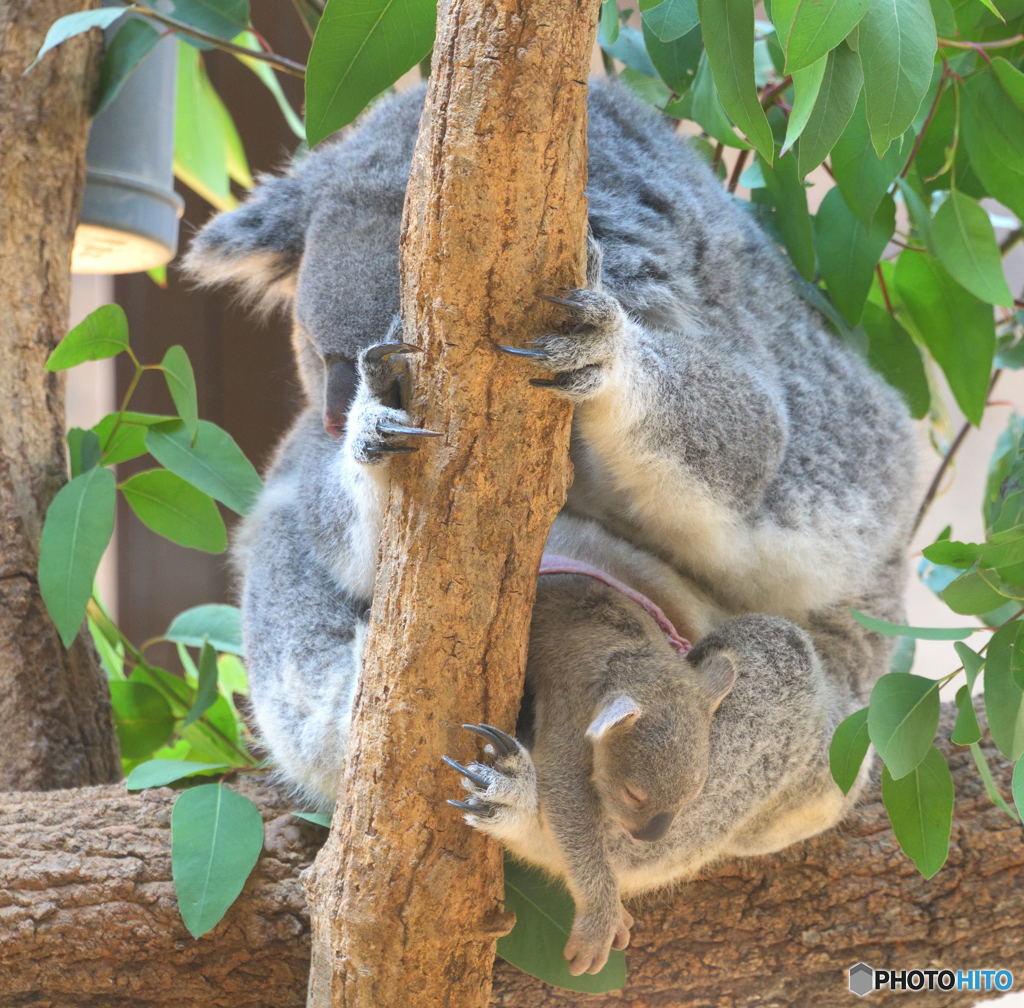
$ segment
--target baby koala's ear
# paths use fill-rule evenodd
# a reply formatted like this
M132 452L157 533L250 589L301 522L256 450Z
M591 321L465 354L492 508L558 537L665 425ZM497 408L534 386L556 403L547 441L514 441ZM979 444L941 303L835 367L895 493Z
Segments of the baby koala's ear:
M218 214L198 232L183 260L183 268L197 284L207 286L235 283L244 295L266 310L290 301L294 295L295 279L303 252L310 214L300 178L289 175L281 177L264 176L242 205L235 209Z
M631 697L625 694L621 694L613 697L603 703L598 709L586 732L586 738L593 742L600 740L612 729L630 724L639 717L641 710L637 702Z
M733 688L737 678L737 669L733 657L726 652L718 651L701 662L698 669L704 688L709 697L710 703L710 713L714 713Z

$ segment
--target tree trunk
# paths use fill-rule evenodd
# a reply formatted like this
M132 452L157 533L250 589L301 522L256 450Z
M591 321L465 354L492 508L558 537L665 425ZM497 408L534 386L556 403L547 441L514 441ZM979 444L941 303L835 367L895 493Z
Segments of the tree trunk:
M956 750L950 759L957 783L957 808L949 863L932 881L923 880L896 847L874 781L870 799L839 829L768 858L727 861L674 891L631 903L637 922L628 955L629 983L624 992L584 999L592 1008L850 1008L845 969L861 960L876 968L1005 968L1024 976L1024 851L1020 828L989 803L966 750ZM5 1008L296 1008L304 1003L309 940L307 914L298 873L312 858L323 831L287 816L288 801L254 783L242 787L261 806L267 825L266 850L240 899L213 933L193 942L179 920L170 879L168 821L174 793L167 788L132 796L118 786L0 797L0 1000ZM582 996L553 989L499 961L495 966L493 1008L579 1008ZM914 994L913 1005L930 1008L967 1008L985 999L984 993ZM988 746L1002 792L1008 795L1011 768ZM447 900L440 900L429 927L444 933L451 927ZM945 712L944 735L953 725L955 711ZM378 1008L409 1004L401 997ZM877 993L866 1004L889 1003Z
M39 538L47 506L65 478L63 379L42 366L68 325L71 250L84 177L84 155L98 33L66 43L24 75L51 23L62 15L96 5L82 0L0 0L0 266L0 368L5 392L0 397L0 752L0 789L39 790L117 780L120 770L106 684L90 643L81 637L65 651L40 597L36 574Z
M391 464L391 494L385 518L369 639L350 740L350 757L330 838L316 864L311 891L314 934L309 1006L463 1008L487 1005L495 940L510 924L501 912L500 854L443 802L459 790L441 756L466 749L462 721L485 721L512 729L519 700L536 575L545 537L568 489L569 407L529 385L523 368L497 353L495 345L548 331L556 314L538 295L585 282L586 80L598 9L596 0L452 0L441 5L431 79L406 201L402 245L404 339L424 349L414 374L413 417L445 438Z

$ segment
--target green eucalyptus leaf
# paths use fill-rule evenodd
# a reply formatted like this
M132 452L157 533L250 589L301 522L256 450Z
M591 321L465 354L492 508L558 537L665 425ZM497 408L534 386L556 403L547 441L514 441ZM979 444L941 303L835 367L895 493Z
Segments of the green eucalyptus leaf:
M326 829L330 829L332 817L331 813L297 811L290 813L295 817L322 827Z
M602 0L600 12L599 29L599 38L601 46L614 45L618 38L620 29L620 21L617 0Z
M172 0L173 8L171 15L174 19L205 33L216 36L227 41L233 38L249 26L249 0Z
M977 677L984 667L985 659L963 642L955 642L954 647L964 669L968 687L972 690Z
M176 345L167 350L160 365L171 397L189 434L194 437L198 429L198 413L197 394L194 374L191 363L183 347Z
M881 159L893 140L903 135L915 118L931 82L937 44L935 24L928 0L872 0L858 27L859 41L858 49L864 73L865 106L873 147Z
M979 424L986 403L995 345L994 323L991 308L958 285L939 262L929 256L905 250L896 262L895 281L900 297L919 336L943 371L959 406L972 423Z
M827 192L814 221L815 244L821 273L834 303L851 326L860 323L877 264L895 229L895 207L891 198L885 197L867 228L849 208L841 191L836 187Z
M622 25L615 43L609 44L601 43L605 53L632 69L652 77L657 77L657 71L647 51L643 34L640 30L627 25Z
M50 371L64 370L84 362L110 358L127 349L129 345L128 324L124 311L118 304L108 304L97 308L77 325L61 340L47 359L45 367Z
M108 469L95 466L68 482L56 495L48 508L41 536L38 571L40 592L65 646L70 647L84 618L97 568L112 535L116 499L114 474Z
M122 758L128 760L145 759L167 742L175 727L175 719L166 699L157 689L145 683L132 679L124 681L113 680L108 683L114 715L115 727L119 742Z
M696 0L640 0L644 28L648 28L661 42L671 42L687 34L699 24L699 18Z
M829 749L829 758L830 770L833 778L844 794L849 794L859 774L870 743L867 724L868 708L863 708L846 717L836 728Z
M562 886L532 867L527 867L506 856L505 863L505 909L515 913L516 923L511 933L498 939L497 954L519 969L557 987L582 993L603 993L622 989L626 983L626 969L624 953L613 950L605 967L597 974L576 976L570 975L563 952L573 921L573 906L571 898Z
M867 724L870 739L895 780L904 777L918 766L928 753L938 727L940 708L937 681L913 675L886 673L876 683L871 693Z
M59 18L51 24L41 46L31 64L26 68L25 73L31 71L49 51L70 38L95 28L106 29L126 13L121 7L105 7L98 9L71 13Z
M872 147L866 119L864 115L864 99L861 97L842 134L833 146L830 163L837 183L848 205L865 225L869 225L881 200L899 173L907 158L903 142L892 143L883 157L879 158Z
M1019 666L1024 640L1024 621L1017 620L1001 627L993 636L989 644L985 666L984 687L985 709L991 735L1000 750L1009 760L1017 761L1024 753L1024 691L1014 674L1014 665Z
M180 545L212 553L222 553L227 547L226 529L215 504L212 499L173 473L160 469L153 469L134 475L120 486L125 499L140 520L154 532Z
M75 427L68 431L66 437L68 448L69 465L72 478L76 477L99 464L101 455L99 438L93 431Z
M131 791L154 787L162 787L183 779L195 776L205 776L232 769L232 765L223 763L216 764L170 759L155 759L143 763L135 767L128 776L125 782L127 789Z
M219 651L243 655L241 613L237 607L223 604L208 604L191 608L176 616L163 636L167 640L193 647L201 648L206 640Z
M980 627L952 628L923 628L896 624L868 616L855 609L850 609L851 613L857 622L868 629L889 637L910 637L923 640L952 641L968 636L978 631Z
M191 788L181 793L174 805L171 818L171 849L172 873L182 919L190 933L197 938L211 930L222 918L240 893L261 852L263 843L263 823L258 810L250 800L221 784L211 783Z
M895 835L903 850L914 862L919 872L926 878L931 878L941 869L948 855L954 799L954 787L947 763L941 752L932 745L920 765L901 779L894 779L884 767L882 775L882 795Z
M829 53L817 97L806 124L800 134L797 152L799 174L803 177L824 161L848 126L856 108L863 82L863 75L858 55L844 43ZM798 75L794 75L798 98L801 85ZM800 73L811 73L810 68Z
M164 414L151 414L126 411L122 414L110 413L91 428L99 438L102 453L101 462L106 465L112 465L133 459L146 454L146 432L149 427L176 419Z
M927 415L931 400L931 393L920 350L904 327L887 311L869 301L865 304L861 323L869 338L868 363L902 394L912 415L919 419Z
M792 109L788 119L786 131L781 153L784 154L791 149L808 123L818 98L828 65L828 55L822 57L804 69L793 74L794 95Z
M1015 763L1012 779L1012 793L1015 806L1019 815L1024 815L1024 755Z
M761 160L761 169L765 192L775 210L772 223L780 236L796 269L805 280L811 280L815 273L815 247L811 218L808 211L806 190L798 174L795 156L791 153L777 159L773 167Z
M735 131L721 103L705 53L699 61L696 76L692 86L682 100L666 106L665 112L670 115L677 115L682 118L691 118L714 139L728 146L749 150L749 146Z
M311 148L331 134L354 120L369 102L430 53L434 38L436 6L435 0L329 0L318 25L309 58L306 75L306 117L307 141Z
M767 162L772 164L774 157L774 139L763 109L758 98L754 77L754 27L753 6L746 0L698 0L702 30L708 60L722 105L733 121Z
M660 41L644 23L643 31L644 43L651 61L655 67L661 82L674 93L681 94L687 92L694 82L696 73L703 54L702 34L698 29L668 42ZM672 94L666 94L660 105L665 105Z
M993 803L1008 815L1010 819L1016 822L1022 821L1018 815L1005 800L999 790L993 777L984 753L979 744L976 743L970 746L971 754L988 796Z
M803 0L772 0L771 15L781 44L786 56L785 72L793 73L809 66L840 44L867 13L872 0L825 0L808 3Z
M979 741L981 737L981 730L978 723L969 686L965 685L958 689L955 700L959 712L951 736L951 741L958 745L971 745Z
M216 651L209 641L205 639L200 655L198 670L198 680L195 702L185 718L183 728L187 728L205 714L218 698L218 679L217 656Z
M956 190L952 190L935 215L931 225L938 257L954 279L975 296L988 303L1005 307L1013 307L1013 298L1003 273L1001 258L994 230L987 214L978 203Z
M300 141L305 141L305 129L301 118L297 115L283 90L274 70L265 61L234 52L237 59L252 72L264 85L276 102L288 127ZM232 40L234 44L259 52L259 41L251 31L240 33Z
M198 489L210 495L241 515L248 513L262 487L259 475L230 435L215 424L200 420L194 438L181 422L174 422L149 429L145 434L146 447L156 460Z
M210 204L223 211L232 209L238 204L230 190L231 169L237 166L241 144L229 113L210 82L203 65L201 53L191 46L179 43L175 111L174 171L176 176Z

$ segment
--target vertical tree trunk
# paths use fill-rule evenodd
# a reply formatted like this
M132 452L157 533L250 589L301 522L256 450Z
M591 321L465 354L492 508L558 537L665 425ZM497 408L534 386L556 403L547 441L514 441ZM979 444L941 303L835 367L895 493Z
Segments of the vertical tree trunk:
M83 182L88 113L98 35L73 40L51 53L27 75L23 73L56 18L93 5L82 0L0 0L0 305L0 369L4 390L0 400L0 751L0 790L41 790L117 780L120 772L105 680L89 643L81 639L65 651L39 595L36 573L38 543L45 511L65 475L63 382L42 368L48 354L67 329L70 285L70 255Z
M311 890L314 936L309 1005L369 1008L481 1008L488 1003L495 938L511 924L500 911L500 852L467 829L443 798L458 793L457 779L441 762L442 753L466 754L471 742L460 723L483 720L511 729L519 699L537 567L545 537L567 491L570 409L546 392L530 387L523 366L495 352L494 345L542 333L554 323L554 312L537 295L584 283L585 270L586 79L598 8L596 0L451 0L441 5L431 81L407 194L402 244L404 339L423 348L414 382L413 416L446 436L412 456L395 458L370 633L350 744L349 762L330 839L317 861Z

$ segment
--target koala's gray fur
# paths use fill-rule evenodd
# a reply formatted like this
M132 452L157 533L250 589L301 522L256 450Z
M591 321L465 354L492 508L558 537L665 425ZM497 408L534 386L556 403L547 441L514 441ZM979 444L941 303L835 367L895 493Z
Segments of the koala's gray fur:
M666 657L662 632L636 603L591 579L574 576L541 577L530 640L528 678L534 701L533 742L469 766L467 819L525 858L567 878L578 909L568 953L574 970L597 969L629 933L619 897L690 876L712 858L770 852L836 824L857 794L845 799L828 775L827 748L834 726L862 704L890 658L890 645L851 620L851 605L886 619L900 618L904 551L911 519L914 460L907 412L896 394L831 333L796 293L778 251L700 161L656 116L615 85L594 83L590 100L591 289L566 295L567 327L532 342L538 360L523 362L523 380L551 374L552 391L576 401L572 454L577 473L567 506L552 532L549 548L602 567L654 599L697 646L688 659ZM315 801L330 802L340 770L374 578L380 512L390 452L428 443L400 429L414 423L391 394L392 364L365 348L396 337L398 237L403 194L423 96L417 91L383 103L343 140L302 159L285 178L264 179L241 209L217 217L197 236L186 265L203 282L238 281L258 301L290 304L306 407L278 450L263 493L237 544L253 704L260 731L282 774ZM679 728L707 738L707 781L695 796L683 770L667 760L648 769L687 798L660 839L637 841L616 821L595 782L601 759L582 732L615 689L633 696L641 713L681 663L697 670L728 660L736 682L712 719ZM334 365L352 370L355 390L340 443L324 433L324 417L339 431L337 398L324 378Z

